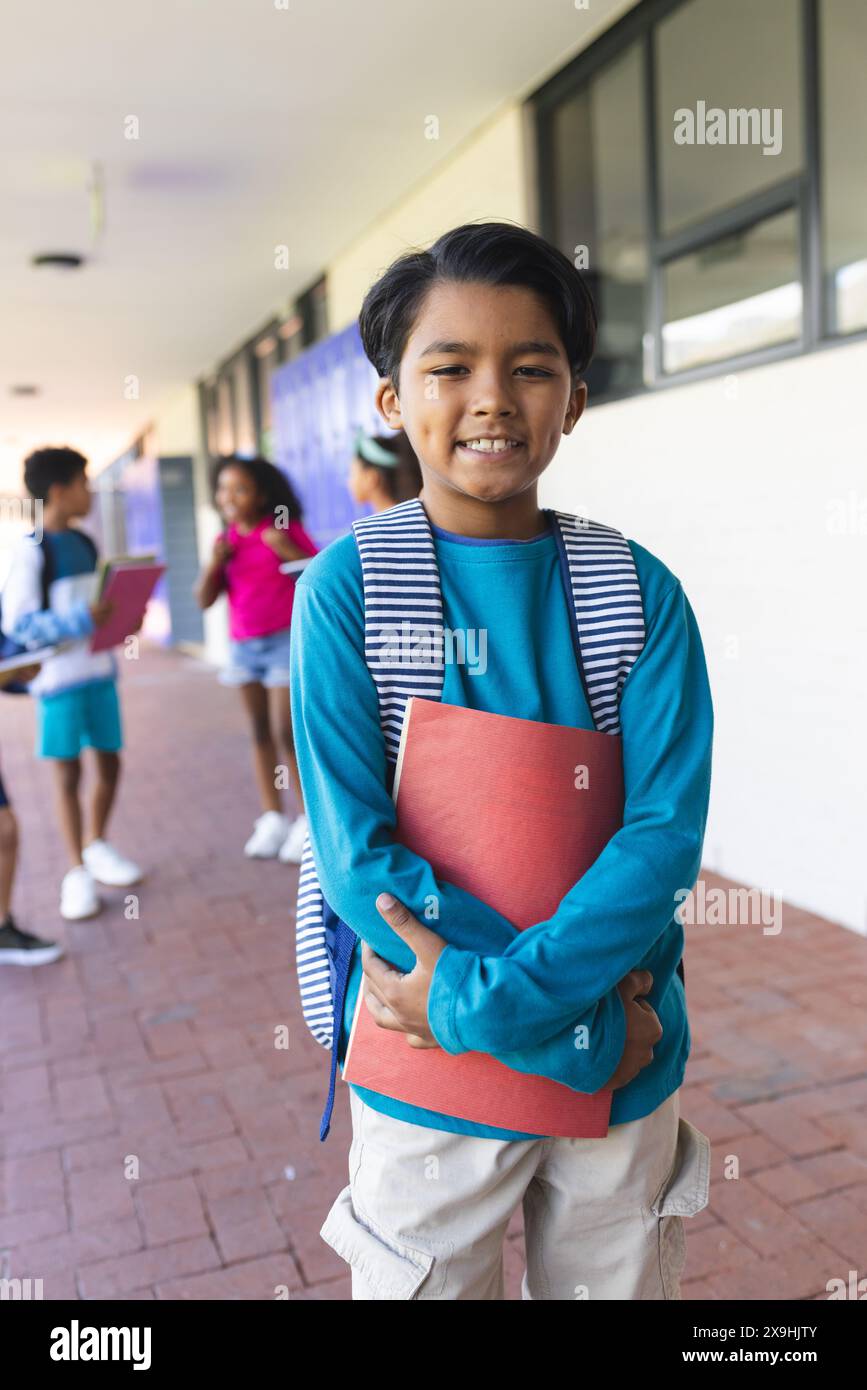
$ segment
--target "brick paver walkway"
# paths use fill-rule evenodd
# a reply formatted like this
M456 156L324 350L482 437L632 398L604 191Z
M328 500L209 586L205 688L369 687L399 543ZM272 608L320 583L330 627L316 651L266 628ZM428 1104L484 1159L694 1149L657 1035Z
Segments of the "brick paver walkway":
M124 912L124 892L106 890L108 909L94 921L62 928L69 950L64 962L30 972L6 969L0 978L3 1086L0 1124L0 1274L43 1279L45 1298L272 1299L283 1284L292 1299L346 1299L350 1286L344 1265L319 1238L318 1227L345 1178L350 1125L344 1091L327 1145L316 1137L327 1059L303 1028L292 969L293 868L245 861L240 851L256 811L249 754L234 695L217 686L212 673L182 656L151 652L124 674L127 772L112 837L147 866L137 917ZM686 1298L824 1298L827 1279L867 1273L867 941L839 928L790 910L780 937L764 936L760 927L695 927L688 930L687 980L695 1045L681 1107L715 1145L710 1209L689 1223ZM45 935L59 931L55 905L63 858L51 813L49 772L31 758L32 710L27 700L3 698L0 715L3 768L24 829L18 916ZM507 1248L509 1298L519 1297L522 1234L516 1221ZM275 1048L275 1028L288 1026L289 1050ZM736 1182L724 1176L731 1154L741 1163Z

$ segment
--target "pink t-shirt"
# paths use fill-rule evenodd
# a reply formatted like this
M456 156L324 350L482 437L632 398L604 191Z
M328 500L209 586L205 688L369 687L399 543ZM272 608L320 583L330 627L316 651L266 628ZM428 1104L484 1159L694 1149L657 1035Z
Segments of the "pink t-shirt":
M246 535L240 533L233 523L223 535L234 551L224 566L225 585L229 600L230 636L236 641L268 635L290 626L294 597L295 577L280 572L281 559L262 538L263 532L274 524L272 516L266 516ZM280 532L297 547L311 556L317 554L317 547L300 522L292 521Z

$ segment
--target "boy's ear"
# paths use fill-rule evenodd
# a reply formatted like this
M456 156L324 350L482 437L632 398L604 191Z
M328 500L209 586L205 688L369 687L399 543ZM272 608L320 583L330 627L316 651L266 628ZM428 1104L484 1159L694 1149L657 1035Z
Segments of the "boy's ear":
M380 380L375 396L375 403L380 414L387 425L394 430L403 428L402 414L397 393L390 378L384 378Z
M563 434L567 435L571 433L575 425L583 413L587 402L588 392L586 383L582 380L577 383L570 396L563 427Z

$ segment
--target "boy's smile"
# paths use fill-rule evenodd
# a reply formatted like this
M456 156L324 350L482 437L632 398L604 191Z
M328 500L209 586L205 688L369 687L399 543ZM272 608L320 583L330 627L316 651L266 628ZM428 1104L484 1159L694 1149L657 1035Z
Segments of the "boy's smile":
M586 386L574 384L570 365L552 312L539 294L523 286L447 282L434 285L424 300L406 344L399 372L399 391L389 382L381 383L378 395L381 413L392 428L403 426L418 456L424 477L423 501L433 522L473 534L534 534L540 524L535 484L553 457L563 434L569 434L585 406Z

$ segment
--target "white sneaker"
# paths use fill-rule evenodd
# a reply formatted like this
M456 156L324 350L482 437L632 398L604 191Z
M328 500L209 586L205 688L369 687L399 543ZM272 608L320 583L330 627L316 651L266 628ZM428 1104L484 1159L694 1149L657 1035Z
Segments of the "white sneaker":
M301 863L303 849L308 829L307 817L302 814L293 822L285 839L279 851L278 857L282 863L295 864Z
M93 841L83 849L82 856L85 866L96 881L106 886L123 887L138 883L142 878L142 870L138 865L123 856L109 842L99 839Z
M253 833L244 846L244 853L247 857L267 859L276 857L287 835L289 828L287 818L280 812L268 811L256 819Z
M102 905L89 869L82 865L70 869L63 878L61 888L60 915L67 920L80 920L95 916L101 909Z

